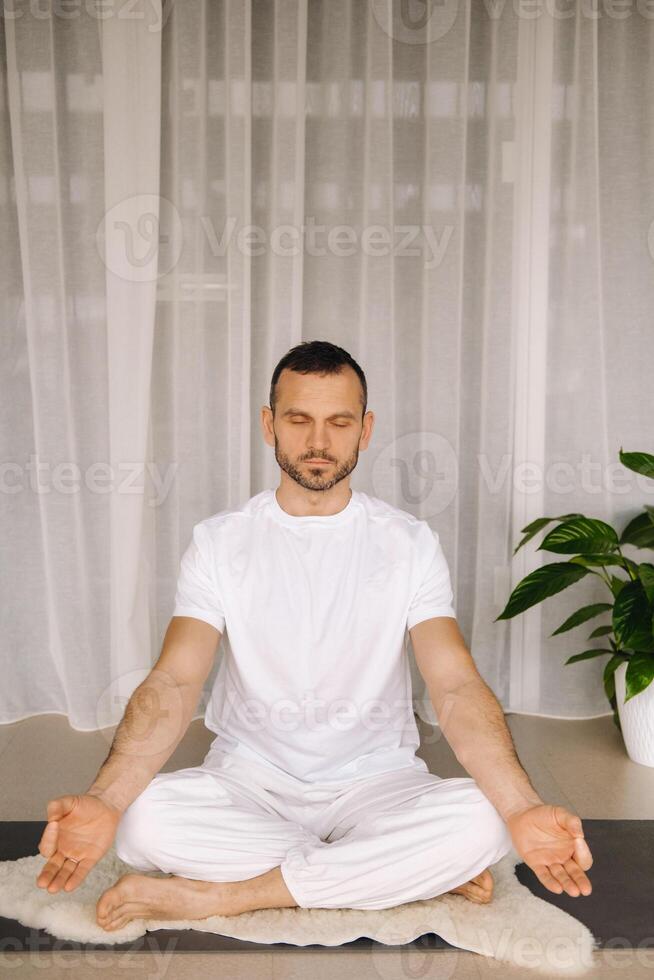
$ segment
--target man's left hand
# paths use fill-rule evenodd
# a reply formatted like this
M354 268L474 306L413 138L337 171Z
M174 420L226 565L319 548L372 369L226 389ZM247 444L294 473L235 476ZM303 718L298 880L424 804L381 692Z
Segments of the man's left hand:
M584 872L592 866L593 858L584 837L581 819L561 806L544 804L534 806L510 816L506 821L515 849L547 889L559 894L563 891L572 896L589 895L592 890L591 883Z

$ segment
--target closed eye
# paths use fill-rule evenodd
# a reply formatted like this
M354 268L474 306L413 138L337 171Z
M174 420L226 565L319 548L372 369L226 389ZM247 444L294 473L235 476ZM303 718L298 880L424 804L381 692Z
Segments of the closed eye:
M339 427L346 427L350 424L349 422L339 423L333 422L335 423L331 423ZM306 420L292 420L292 424L306 424Z

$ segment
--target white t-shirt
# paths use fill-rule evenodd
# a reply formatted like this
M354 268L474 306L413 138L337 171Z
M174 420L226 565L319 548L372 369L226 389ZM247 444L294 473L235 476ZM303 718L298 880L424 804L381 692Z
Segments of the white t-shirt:
M224 633L224 651L205 712L205 726L217 734L212 746L281 770L307 783L346 780L411 766L427 771L427 765L414 754L420 740L413 712L411 675L407 651L408 629L430 617L455 617L449 570L437 533L423 520L356 489L344 509L329 516L292 516L282 509L273 488L255 495L238 509L219 512L195 525L190 544L182 557L173 615L202 619Z

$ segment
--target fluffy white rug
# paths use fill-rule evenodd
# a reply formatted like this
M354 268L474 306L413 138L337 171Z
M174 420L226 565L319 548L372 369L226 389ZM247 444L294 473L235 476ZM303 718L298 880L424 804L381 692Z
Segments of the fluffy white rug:
M0 863L0 914L33 928L45 930L57 938L85 943L125 943L156 929L195 929L260 943L319 944L333 947L365 936L387 945L402 945L433 931L453 946L548 976L584 976L593 968L593 951L599 947L593 934L573 916L538 898L517 880L513 869L521 860L513 850L491 868L495 882L492 902L482 906L457 895L448 894L383 910L283 909L259 910L234 916L214 916L199 920L134 920L118 931L105 932L95 921L95 906L100 895L126 872L134 871L110 849L75 891L51 894L36 885L36 878L47 860L38 854ZM151 872L152 877L168 877L161 872Z

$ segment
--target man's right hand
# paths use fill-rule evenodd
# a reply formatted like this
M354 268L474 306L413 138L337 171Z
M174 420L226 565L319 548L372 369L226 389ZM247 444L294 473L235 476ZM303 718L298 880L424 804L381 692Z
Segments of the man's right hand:
M70 892L83 882L89 872L108 850L112 844L122 812L94 795L66 795L49 801L47 808L48 823L37 847L41 855L49 859L36 880L37 885L54 894L63 888L66 892Z

